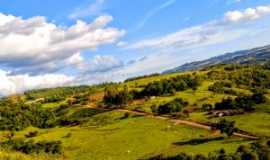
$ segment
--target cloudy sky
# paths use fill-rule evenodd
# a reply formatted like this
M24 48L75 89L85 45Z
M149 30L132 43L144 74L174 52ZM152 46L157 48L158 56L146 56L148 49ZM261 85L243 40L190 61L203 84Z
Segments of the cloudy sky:
M0 1L0 95L8 95L31 89L68 85L91 84L109 81L121 81L128 77L159 72L178 66L184 63L207 58L229 52L261 46L270 44L270 0L147 0L66 0L14 0L10 1Z

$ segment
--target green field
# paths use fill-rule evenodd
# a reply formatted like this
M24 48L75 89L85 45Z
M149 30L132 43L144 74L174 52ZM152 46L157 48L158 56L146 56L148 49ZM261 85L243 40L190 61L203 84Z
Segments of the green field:
M166 121L153 118L139 117L132 117L121 120L123 113L113 112L108 112L93 117L86 126L78 127L65 127L49 129L43 129L29 128L23 131L16 133L16 138L23 138L26 133L33 130L39 130L39 135L33 139L36 141L45 140L61 140L63 143L65 151L63 157L66 157L70 159L116 159L135 159L147 157L159 153L171 155L180 152L185 152L195 154L199 153L206 154L210 151L214 151L220 148L225 148L232 152L237 148L240 143L248 143L240 139L230 140L221 140L199 145L193 146L188 145L182 146L173 145L173 143L190 140L195 138L210 137L212 136L211 132L182 125L175 125ZM100 126L95 126L94 122L99 121Z
M139 79L119 84L104 84L99 86L89 87L48 89L39 91L31 91L22 96L18 96L10 97L10 104L21 102L33 104L40 98L48 98L51 102L41 102L38 106L45 110L53 111L53 116L57 120L66 118L70 120L80 121L80 124L70 125L59 125L52 127L35 127L29 126L24 129L17 131L0 131L0 142L7 141L7 134L14 133L12 138L16 140L21 139L27 141L32 140L35 142L61 140L63 152L55 155L43 153L26 155L20 152L5 148L1 148L0 153L0 159L22 160L47 159L67 159L76 160L87 159L91 160L95 159L100 160L131 160L147 158L158 155L175 155L182 152L194 155L199 154L205 155L223 148L229 153L234 153L240 145L252 143L254 140L243 139L238 137L228 137L217 132L202 129L189 125L175 124L170 121L155 117L145 116L139 116L134 113L125 113L118 110L105 110L98 107L104 107L103 97L104 93L104 88L114 86L118 88L123 88L127 86L129 91L134 90L141 91L148 84L152 82L171 78L179 75L192 74L192 72L174 73ZM220 71L217 77L211 78L207 77L207 71L201 71L195 74L200 76L201 83L195 90L190 88L180 91L175 91L174 94L168 94L157 96L152 96L131 101L121 108L128 110L138 110L141 112L152 113L151 107L165 104L172 101L177 98L181 98L189 103L184 109L189 111L188 116L176 118L201 123L215 123L224 118L231 121L235 121L235 127L258 137L266 139L270 137L270 111L269 90L266 91L267 102L255 106L255 110L239 115L228 116L220 118L214 118L207 115L207 111L202 110L203 104L215 104L229 97L233 98L238 97L234 94L213 92L208 88L220 80L219 75L221 79L231 77L224 73L222 68L218 67L213 71ZM251 95L252 93L248 85L235 85L231 88L238 93L236 94ZM178 144L196 139L209 139L209 141L194 145L188 144ZM24 136L33 131L37 131L38 135L28 138ZM233 75L241 74L243 69L239 69L240 71L234 71ZM212 140L210 139L222 137L221 139ZM165 115L169 117L172 115Z

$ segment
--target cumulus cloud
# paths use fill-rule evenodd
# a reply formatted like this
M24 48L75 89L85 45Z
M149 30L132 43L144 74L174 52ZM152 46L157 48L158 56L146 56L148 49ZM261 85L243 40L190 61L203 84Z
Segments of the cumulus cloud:
M234 11L230 11L225 14L225 20L227 21L234 22L245 21L257 19L270 13L270 5L268 6L259 6L255 8L247 8L246 10L242 11L237 11L239 10Z
M94 49L101 45L112 43L116 42L119 38L125 34L125 31L110 27L105 27L114 19L110 16L101 16L94 20L94 22L90 23L78 20L73 26L67 27L62 27L46 21L45 17L34 17L27 19L23 19L20 17L16 17L12 15L7 15L0 13L0 62L2 66L11 68L11 70L19 67L18 73L30 72L32 68L42 68L44 69L48 68L52 70L58 70L57 66L52 65L52 63L63 63L63 61L77 53L85 50Z
M9 75L9 73L3 70L0 70L0 81L1 79L0 88L0 96L4 96L17 93L20 93L30 89L48 88L52 87L68 85L68 84L72 83L74 78L72 77L67 76L63 74L48 74L36 76L29 76L28 74L16 75Z

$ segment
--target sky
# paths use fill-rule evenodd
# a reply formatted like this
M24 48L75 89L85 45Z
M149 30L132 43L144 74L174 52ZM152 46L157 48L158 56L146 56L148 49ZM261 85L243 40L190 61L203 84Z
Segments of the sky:
M270 0L147 0L138 0L134 1L124 0L34 0L14 0L10 1L0 1L0 95L2 96L19 93L33 89L85 84L89 85L112 81L116 82L125 80L126 78L154 73L159 73L165 70L173 68L189 62L201 60L226 53L270 44Z

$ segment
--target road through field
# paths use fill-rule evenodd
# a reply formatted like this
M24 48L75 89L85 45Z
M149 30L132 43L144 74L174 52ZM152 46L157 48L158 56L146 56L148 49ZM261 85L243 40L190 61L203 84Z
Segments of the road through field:
M135 111L123 109L115 109L118 111L122 112L129 113L137 115L152 117L159 119L166 120L167 120L177 125L178 124L188 125L189 126L203 129L210 130L208 131L212 130L212 127L210 125L202 124L201 123L187 120L173 119L169 117L161 116L155 116L152 114L144 112ZM237 137L249 139L255 140L259 139L259 137L246 134L235 132L232 134Z

